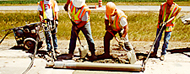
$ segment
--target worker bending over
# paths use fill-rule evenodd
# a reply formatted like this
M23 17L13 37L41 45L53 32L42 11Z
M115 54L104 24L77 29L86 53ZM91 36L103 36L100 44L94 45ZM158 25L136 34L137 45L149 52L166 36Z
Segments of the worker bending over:
M110 53L110 40L113 39L114 35L115 37L115 34L119 33L120 38L121 37L119 41L119 44L125 46L126 49L127 47L127 50L133 50L133 48L129 41L128 36L128 26L127 17L124 13L124 12L119 9L117 9L115 4L112 2L108 2L106 5L105 23L106 28L104 29L106 29L106 33L104 37L104 54L103 54L99 57L103 59L103 58L107 59L105 58L111 58Z

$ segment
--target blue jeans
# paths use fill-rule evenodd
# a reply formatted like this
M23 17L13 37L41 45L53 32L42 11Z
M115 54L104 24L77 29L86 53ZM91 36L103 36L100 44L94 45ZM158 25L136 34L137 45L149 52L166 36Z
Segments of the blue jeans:
M165 32L164 39L164 43L162 47L162 50L161 55L165 55L166 53L166 51L168 48L169 41L171 36L171 32ZM164 30L165 29L163 29L160 34L154 46L154 52L157 53L158 48L160 44L160 39L161 41L162 34ZM156 36L157 36L160 30L161 29L157 29L157 31Z
M96 54L94 53L95 51L95 46L92 36L91 32L90 21L87 23L82 27L77 30L76 31L78 35L80 31L82 31L87 41L89 49L91 52L91 54ZM74 29L73 31L74 26L72 26L71 36L70 40L69 49L69 54L73 54L74 50L76 46L77 35L76 34ZM72 24L75 25L77 24Z
M51 31L46 31L45 34L46 38L47 50L49 51L53 51L51 50L52 48L51 42L51 38L52 36L53 46L55 51L58 47L56 34L57 32L57 28L56 26L54 30L50 32ZM46 30L48 29L46 28L45 28ZM53 22L52 21L52 23L53 23Z

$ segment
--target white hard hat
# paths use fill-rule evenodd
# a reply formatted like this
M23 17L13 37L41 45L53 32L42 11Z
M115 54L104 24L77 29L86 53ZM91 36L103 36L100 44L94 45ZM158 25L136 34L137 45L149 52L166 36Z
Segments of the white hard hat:
M79 7L79 8L83 6L85 4L85 0L73 0L73 3L75 7Z

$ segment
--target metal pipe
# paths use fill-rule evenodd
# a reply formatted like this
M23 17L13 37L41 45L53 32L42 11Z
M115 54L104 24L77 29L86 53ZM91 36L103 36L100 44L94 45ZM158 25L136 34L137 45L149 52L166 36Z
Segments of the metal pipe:
M89 63L86 63L82 62L84 63L80 62L54 62L54 64L53 68L58 68L69 69L73 69L88 70L104 70L119 71L128 71L137 72L141 72L145 70L141 65L127 64L120 64L106 63L91 63L87 62Z

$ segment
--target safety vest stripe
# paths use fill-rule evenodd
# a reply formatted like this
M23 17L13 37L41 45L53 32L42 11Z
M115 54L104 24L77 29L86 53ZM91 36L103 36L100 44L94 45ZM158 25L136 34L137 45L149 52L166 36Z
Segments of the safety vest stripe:
M73 11L74 6L72 2L71 3L70 7L71 11L72 13Z
M177 8L173 14L176 14L177 10L178 12L179 7L177 7Z
M121 17L117 17L116 21L115 22L116 26L116 30L120 30L121 29L119 23L119 18Z
M117 19L118 21L117 20L118 27L116 28L120 29L123 27L120 25L119 24L121 20L122 17L126 18L124 14L122 12L120 15L119 13L119 18Z
M82 9L79 16L81 19L81 17L83 13L85 8L84 7L80 8Z
M175 9L176 5L175 5L169 15L168 19L168 21L173 13L174 9Z
M163 7L166 9L164 10L163 22L165 22L166 16L166 10L167 5Z
M109 21L110 23L111 21L111 17L110 15L108 19Z
M46 13L45 12L44 1L40 1L40 4L42 9L43 15L43 19L47 19Z
M117 21L117 16L118 18L117 14L116 17L114 19L112 26L113 30L116 30L117 29L117 25L118 25L116 21Z

